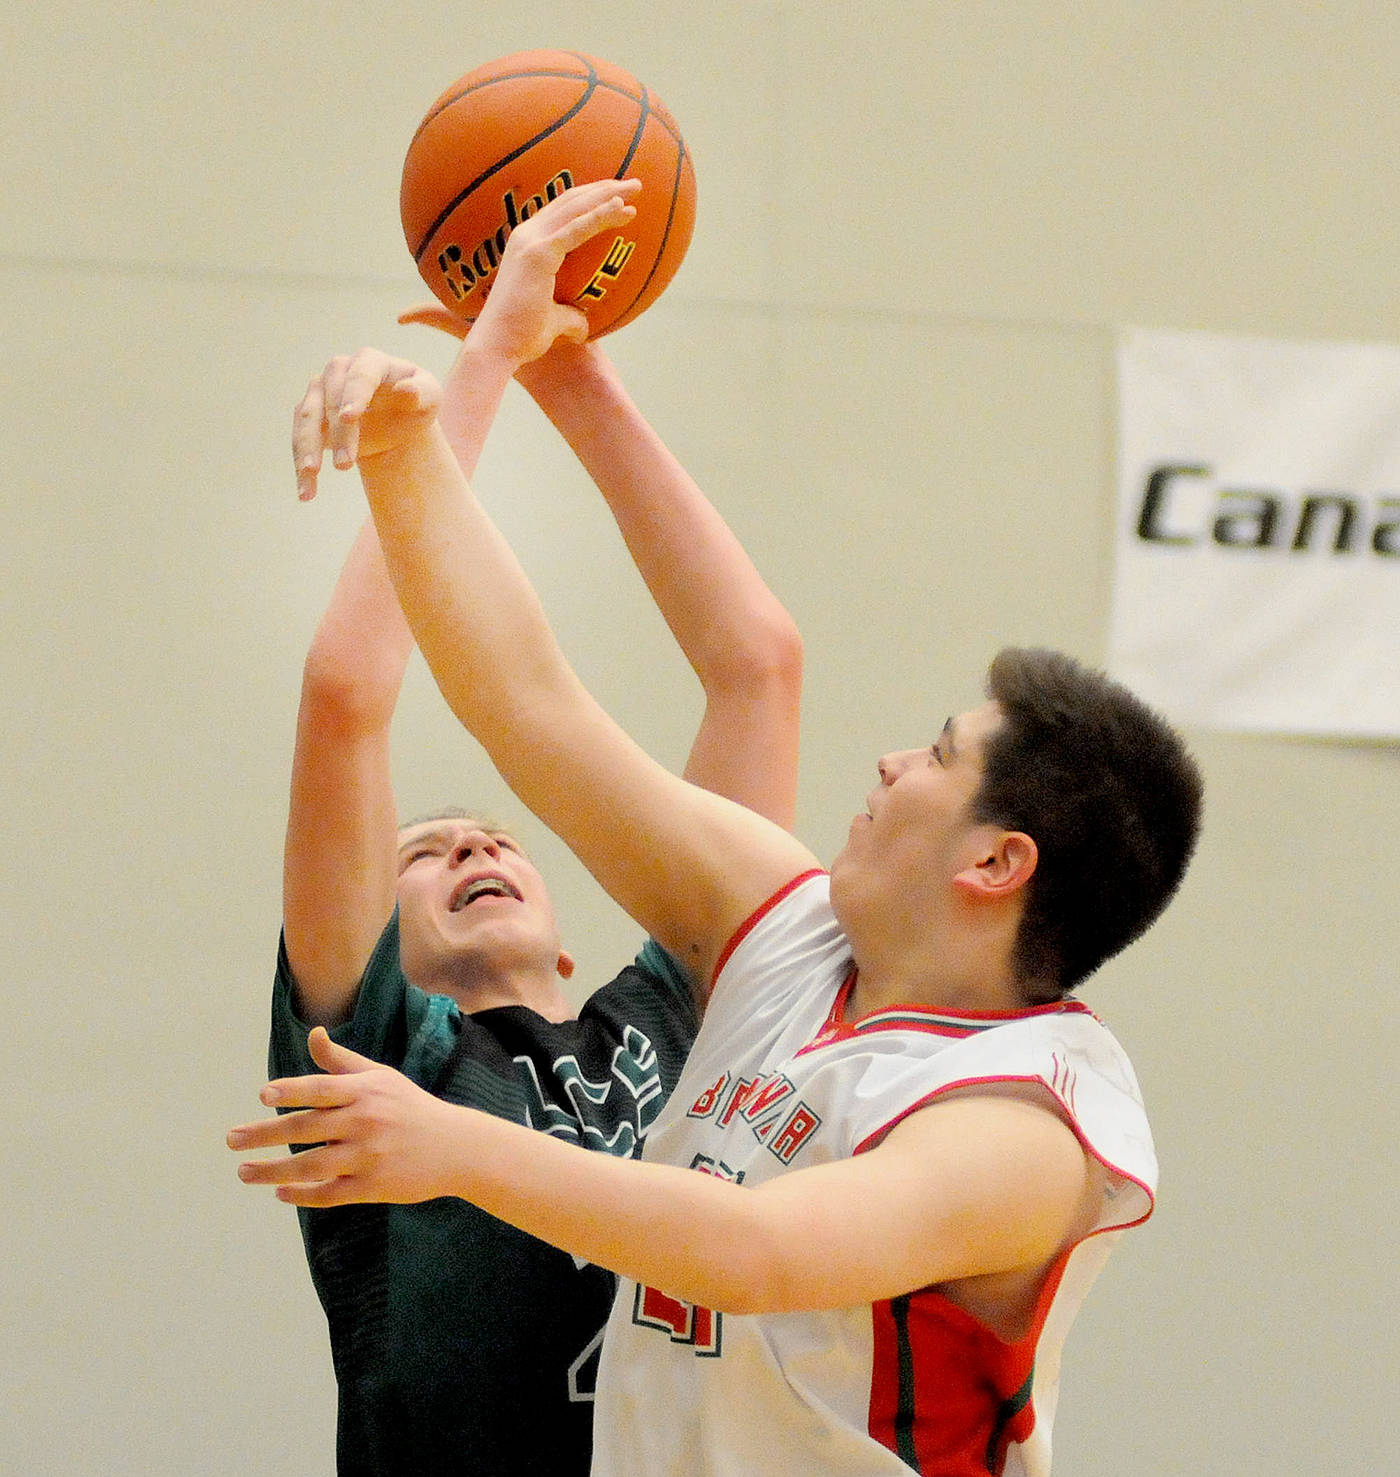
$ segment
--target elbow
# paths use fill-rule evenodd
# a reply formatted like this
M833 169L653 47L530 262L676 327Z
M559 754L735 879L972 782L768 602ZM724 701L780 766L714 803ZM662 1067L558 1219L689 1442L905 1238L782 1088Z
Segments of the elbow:
M804 670L804 650L801 635L796 623L785 609L780 609L765 630L764 667L768 680L776 687L790 692L795 700L800 699Z
M804 653L802 639L796 624L781 606L772 611L758 615L744 624L742 641L727 645L723 651L714 654L712 666L703 683L707 689L723 688L751 700L760 698L787 704L795 709L800 703L804 671Z
M391 724L402 679L402 672L377 672L369 667L361 667L312 652L304 665L300 702L300 721L330 735L352 736L377 731Z

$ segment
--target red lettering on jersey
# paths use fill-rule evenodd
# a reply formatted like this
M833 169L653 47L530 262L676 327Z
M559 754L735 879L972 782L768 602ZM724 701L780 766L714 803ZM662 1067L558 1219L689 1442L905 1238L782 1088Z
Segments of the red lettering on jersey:
M789 1163L807 1140L820 1125L821 1120L805 1103L799 1102L789 1115L777 1137L767 1146L782 1162Z
M716 1357L720 1354L722 1315L710 1309L692 1305L671 1297L655 1288L638 1286L634 1300L633 1323L639 1325L655 1328L668 1334L672 1342L693 1346L697 1357Z
M755 1079L740 1079L735 1082L730 1097L718 1119L719 1127L727 1128L736 1112L742 1110L755 1086Z
M688 1116L698 1118L708 1117L714 1112L730 1079L730 1074L726 1071L713 1085L702 1093L688 1111Z
M757 1082L745 1101L742 1114L751 1123L758 1123L760 1119L770 1115L784 1099L793 1092L793 1085L785 1076L777 1075L760 1086L762 1079ZM764 1137L764 1133L759 1133L760 1140Z

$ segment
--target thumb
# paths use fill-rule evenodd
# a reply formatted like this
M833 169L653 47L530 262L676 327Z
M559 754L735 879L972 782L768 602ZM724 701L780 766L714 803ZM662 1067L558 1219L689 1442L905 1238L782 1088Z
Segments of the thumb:
M399 314L396 321L401 325L417 324L438 329L460 340L465 338L471 324L440 304L433 302L418 305Z
M556 303L554 312L557 337L576 345L581 345L587 341L590 330L589 320L583 311L570 305Z
M383 1065L371 1059L360 1055L334 1041L324 1027L317 1026L309 1033L308 1046L312 1060L324 1071L335 1074L343 1074L368 1070Z

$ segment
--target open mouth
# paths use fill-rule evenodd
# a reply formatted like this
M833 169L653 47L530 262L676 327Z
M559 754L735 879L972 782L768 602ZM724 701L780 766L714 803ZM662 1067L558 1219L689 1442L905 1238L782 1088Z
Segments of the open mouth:
M484 897L501 897L523 902L522 892L505 878L496 876L487 876L471 879L460 885L451 898L450 911L454 913L462 910Z

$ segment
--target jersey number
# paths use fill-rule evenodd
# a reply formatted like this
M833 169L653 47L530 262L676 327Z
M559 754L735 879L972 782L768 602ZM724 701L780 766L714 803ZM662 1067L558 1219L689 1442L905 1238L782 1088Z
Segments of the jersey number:
M654 1288L638 1286L634 1300L633 1321L637 1325L659 1329L667 1333L672 1342L692 1346L698 1357L718 1357L721 1352L722 1314L713 1310L685 1303Z

